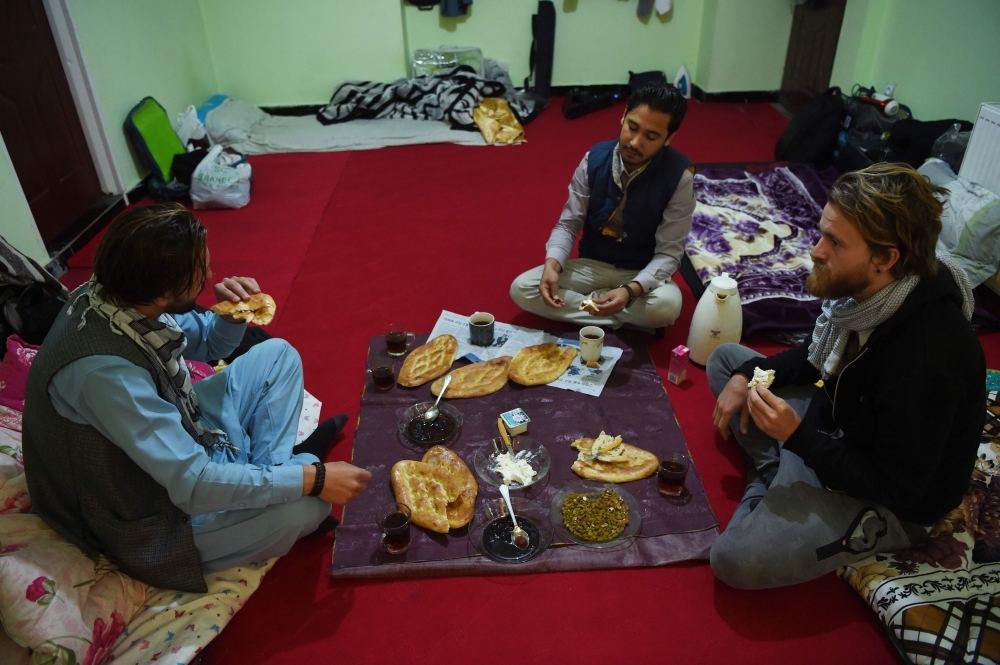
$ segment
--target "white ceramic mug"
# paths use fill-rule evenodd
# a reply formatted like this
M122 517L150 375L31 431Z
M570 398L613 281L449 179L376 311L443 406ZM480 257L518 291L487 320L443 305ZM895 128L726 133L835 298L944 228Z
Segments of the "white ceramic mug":
M586 326L581 329L580 334L580 342L581 356L584 363L594 362L600 360L605 332L600 327L594 326Z

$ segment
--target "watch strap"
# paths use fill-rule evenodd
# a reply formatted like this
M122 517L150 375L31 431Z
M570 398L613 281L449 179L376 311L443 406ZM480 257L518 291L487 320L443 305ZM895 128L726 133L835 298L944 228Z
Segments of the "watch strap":
M629 299L626 308L630 307L638 297L634 292L628 283L626 283L619 286L618 288L623 288L627 291L629 295Z

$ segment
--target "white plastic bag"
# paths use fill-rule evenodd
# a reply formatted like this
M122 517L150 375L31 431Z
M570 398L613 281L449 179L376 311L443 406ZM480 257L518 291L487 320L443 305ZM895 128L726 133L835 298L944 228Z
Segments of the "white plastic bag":
M251 170L250 166L241 155L223 152L223 147L217 145L212 148L193 173L190 194L195 209L216 208L242 208L249 203Z
M183 145L187 148L188 140L199 140L206 137L206 129L199 119L197 113L195 106L191 105L186 111L178 115L175 123L174 128Z

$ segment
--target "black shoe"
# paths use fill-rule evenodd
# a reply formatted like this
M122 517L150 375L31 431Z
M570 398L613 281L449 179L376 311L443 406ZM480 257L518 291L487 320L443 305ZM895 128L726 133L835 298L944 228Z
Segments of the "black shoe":
M337 414L332 419L335 425L335 430L331 438L335 438L344 428L348 421L348 416L345 414Z
M331 515L324 519L313 533L308 536L310 538L317 538L322 537L328 534L332 531L339 525L339 521Z
M293 447L293 454L309 453L321 460L325 458L336 437L344 428L348 421L348 416L344 414L339 414L320 423L315 431L300 443Z

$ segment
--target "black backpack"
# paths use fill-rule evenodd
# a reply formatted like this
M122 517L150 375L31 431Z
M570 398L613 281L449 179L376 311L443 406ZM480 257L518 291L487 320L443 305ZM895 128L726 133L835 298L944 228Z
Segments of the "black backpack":
M622 98L620 94L614 90L606 89L577 87L569 90L563 101L562 112L567 119L575 119L592 112L611 106Z
M836 144L845 112L845 103L839 87L831 87L824 93L815 97L805 104L792 119L777 143L775 149L775 160L813 164L829 161Z
M637 90L645 85L653 83L664 85L668 83L665 73L661 71L651 71L636 73L629 70L629 94L633 93Z
M0 352L1 358L6 348L6 338L16 333L28 344L41 345L66 301L61 294L45 284L34 283L26 286L8 285L0 287L0 343L4 344Z

